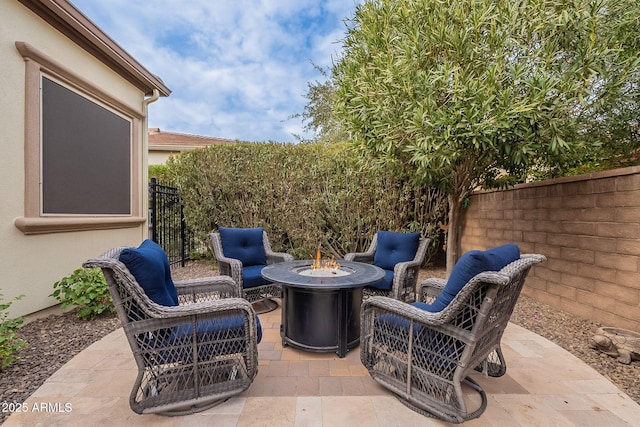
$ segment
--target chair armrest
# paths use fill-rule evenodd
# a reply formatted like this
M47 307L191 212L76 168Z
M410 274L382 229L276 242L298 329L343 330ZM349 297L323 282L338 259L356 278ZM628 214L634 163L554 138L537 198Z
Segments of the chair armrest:
M415 289L420 269L421 261L414 261L400 262L394 265L392 294L388 295L396 299L407 302L413 302L415 299Z
M344 256L344 260L347 261L358 262L369 263L369 264L373 263L374 258L374 254L365 253L359 252L361 253L349 253Z
M216 259L219 265L224 265L231 269L237 268L237 269L241 270L243 266L241 261L237 259L227 257L223 256L217 256Z
M403 302L389 297L379 296L373 296L362 302L361 317L362 317L361 326L363 334L373 330L375 317L384 314L391 314L424 327L432 329L444 334L456 337L462 341L467 342L471 342L471 335L470 331L459 328L449 322L457 313L445 310L434 313L426 311Z
M479 274L472 278L442 311L433 313L422 310L400 301L396 301L398 304L392 304L393 299L386 297L369 298L363 302L363 307L372 300L378 304L384 304L385 308L395 309L394 313L396 313L410 320L420 321L423 325L438 325L450 322L458 315L460 308L475 290L479 284L483 282L494 284L501 286L509 282L509 276L498 272L491 272L487 271ZM456 326L448 325L453 329L457 330ZM402 314L404 309L408 314ZM380 298L385 298L380 302ZM430 282L430 279L425 280Z
M229 276L214 276L176 281L174 282L179 298L183 302L194 302L204 300L209 300L225 298L242 297L242 291L238 284Z
M424 280L419 284L418 297L418 301L429 303L433 302L433 301L444 288L446 284L446 279L438 278L429 278Z
M344 256L344 261L349 261L362 262L372 264L374 260L377 247L377 232L373 237L369 247L366 252L362 252L348 253Z
M287 262L295 260L292 255L286 253L273 251L266 231L263 231L263 244L266 257L267 261L267 264L272 264L282 262Z
M218 264L219 274L232 277L234 281L236 281L242 288L242 271L243 265L241 261L237 259L221 256L216 258Z
M209 233L210 241L210 247L216 260L217 260L220 274L230 276L242 287L242 262L237 259L226 257L223 252L221 240L219 233Z
M422 262L414 261L407 261L405 262L401 262L397 263L394 267L394 277L401 277L407 274L408 271L413 271L417 272L420 268Z
M289 262L294 260L293 256L289 254L280 252L267 252L266 254L267 260L267 264L271 264L283 262Z
M200 301L189 304L174 306L164 306L151 302L149 305L154 308L155 314L151 317L158 318L165 318L163 319L186 317L196 315L210 314L216 312L221 312L229 310L241 310L253 313L255 316L255 313L250 303L246 299L240 298L226 298L224 299L216 300Z

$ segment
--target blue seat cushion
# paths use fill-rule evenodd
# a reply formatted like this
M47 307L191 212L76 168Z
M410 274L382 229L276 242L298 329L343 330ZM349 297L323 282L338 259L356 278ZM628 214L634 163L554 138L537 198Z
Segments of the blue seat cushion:
M510 263L520 258L520 252L518 246L514 244L507 244L484 251L474 250L466 252L457 262L452 271L444 288L432 304L426 304L422 308L431 312L438 312L443 310L472 278L483 271L498 271Z
M392 289L393 284L394 272L393 270L383 270L385 274L384 278L378 282L368 285L368 287L377 289L386 290L388 291Z
M412 334L414 339L412 349L412 359L414 364L426 370L436 370L443 376L451 379L464 348L461 342L458 346L448 340L443 334L428 327L424 327L418 323L413 323ZM408 346L411 321L403 316L390 313L386 313L375 317L374 336L374 341L387 343L395 350L406 354L409 350ZM422 308L425 303L411 303L410 305Z
M126 248L122 250L119 259L133 275L148 297L157 304L165 306L178 306L178 297L176 288L172 279L169 261L163 249L156 243L151 240L147 239L137 248Z
M385 270L393 270L397 263L410 261L414 259L419 245L420 233L405 233L382 231L378 231L377 236L377 245L373 264Z
M248 267L244 267L242 270L242 288L251 288L271 283L265 279L261 275L261 270L267 265L253 265Z
M244 320L244 316L238 315L203 321L196 323L196 327L195 334L199 341L224 341L230 338L242 337L245 335ZM193 335L193 324L187 324L174 327L168 343L173 344L178 343L186 337ZM260 343L262 336L262 330L259 317L255 315L257 334L257 342Z
M195 338L198 347L198 359L207 360L214 356L239 353L244 352L245 337L244 316L239 315L225 317L198 322L195 326L195 335L193 324L185 324L157 332L154 339L148 340L146 334L142 337L145 347L157 350L156 356L164 363L189 362L193 361L193 339ZM262 336L261 322L256 314L257 343L260 343Z
M266 255L263 243L263 228L235 228L219 227L222 248L225 257L241 260L243 267L257 265L266 265Z

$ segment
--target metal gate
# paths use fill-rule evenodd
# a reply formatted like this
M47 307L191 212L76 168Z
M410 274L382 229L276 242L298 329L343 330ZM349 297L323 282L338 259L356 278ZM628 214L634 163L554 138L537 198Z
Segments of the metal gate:
M169 259L171 265L179 263L183 266L189 258L193 245L191 233L188 231L183 214L183 203L177 188L162 184L157 182L156 178L151 178L149 185L149 238L160 245L166 253Z

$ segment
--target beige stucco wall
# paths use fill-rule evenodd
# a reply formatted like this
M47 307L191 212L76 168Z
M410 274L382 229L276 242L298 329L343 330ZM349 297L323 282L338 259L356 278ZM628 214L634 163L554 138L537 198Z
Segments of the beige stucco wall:
M173 156L174 157L176 156L181 152L177 151L163 151L150 149L148 155L148 165L162 165L166 164L169 157Z
M26 42L97 86L105 88L114 98L142 115L144 94L15 0L1 0L0 6L0 115L2 122L0 129L0 142L3 154L0 158L0 185L2 189L2 202L0 206L0 289L5 301L23 293L25 298L12 306L11 315L24 315L55 305L57 300L50 298L53 283L82 265L83 261L111 247L139 244L147 235L145 224L131 228L30 235L24 235L14 224L15 219L24 215L24 193L25 77L25 63L15 46L16 41ZM134 178L133 185L142 189L147 177L146 167L147 161L146 146L141 143L134 145L136 152L132 157L140 162L139 172ZM139 135L134 135L133 139L141 142L146 140L146 122L137 127ZM147 208L146 197L140 197L137 210L145 215Z

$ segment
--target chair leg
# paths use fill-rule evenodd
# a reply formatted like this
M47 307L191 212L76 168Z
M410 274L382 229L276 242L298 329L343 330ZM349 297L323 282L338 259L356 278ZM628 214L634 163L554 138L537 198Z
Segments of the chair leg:
M226 397L215 401L199 404L195 404L189 407L182 409L171 410L159 412L155 413L158 415L169 416L169 417L191 415L200 412L204 411L227 401L230 397Z
M502 354L500 346L498 347L479 365L475 369L476 371L481 372L491 377L498 377L503 376L506 372L506 363Z
M423 407L418 407L407 399L398 395L395 396L402 404L414 411L426 417L440 419L455 424L459 424L472 419L479 418L486 409L488 403L486 394L479 384L469 377L467 377L462 381L479 395L481 400L480 406L472 412L468 413L464 416L459 413L449 411L444 407L436 409L435 406L431 411Z
M279 305L277 301L271 298L265 298L260 300L252 302L252 306L257 314L262 314L267 313L273 311L278 308Z

